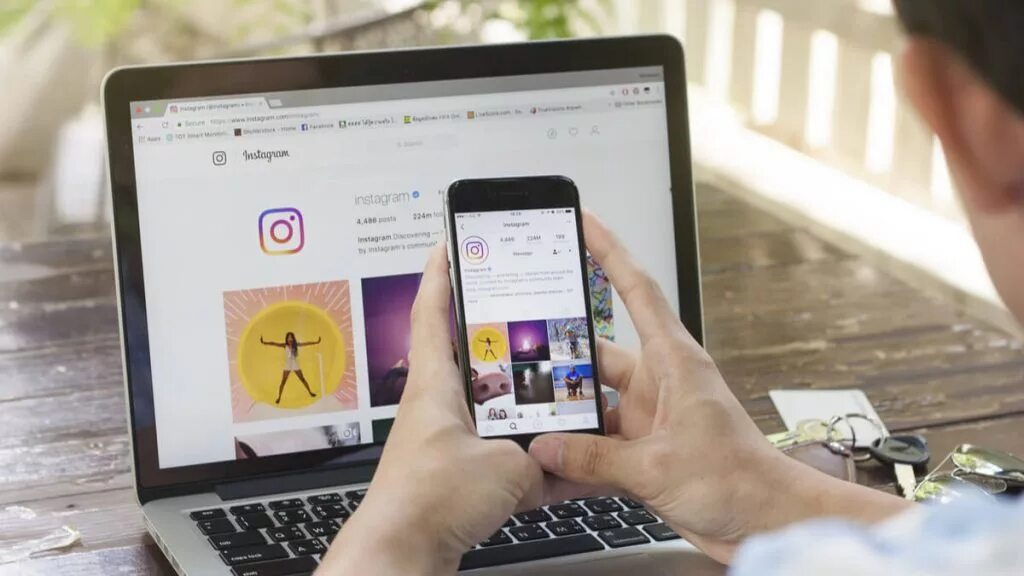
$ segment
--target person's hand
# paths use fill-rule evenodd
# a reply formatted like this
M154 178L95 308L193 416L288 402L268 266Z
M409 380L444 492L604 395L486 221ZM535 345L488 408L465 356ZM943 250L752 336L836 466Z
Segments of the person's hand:
M796 462L771 447L725 383L713 361L684 328L654 280L636 264L618 240L592 215L584 214L584 228L588 249L604 270L621 297L640 336L641 348L639 356L606 341L597 342L601 383L619 391L619 405L605 413L606 437L581 434L550 434L536 438L529 451L545 470L570 483L568 490L597 486L627 492L653 509L676 531L720 562L728 562L737 544L746 536L816 515L832 514L876 520L904 507L903 501L875 491L844 483ZM547 488L559 499L572 495L557 484Z
M261 344L265 344L265 342L263 337L261 334L260 339Z
M318 344L322 342L322 337L318 337L317 341L316 343Z
M367 495L357 512L345 525L326 556L318 574L430 574L455 573L461 554L496 531L513 512L534 508L541 504L543 473L537 464L516 444L508 440L483 440L477 434L469 410L462 376L452 358L448 337L450 289L444 246L434 250L427 265L413 309L410 372L394 424Z

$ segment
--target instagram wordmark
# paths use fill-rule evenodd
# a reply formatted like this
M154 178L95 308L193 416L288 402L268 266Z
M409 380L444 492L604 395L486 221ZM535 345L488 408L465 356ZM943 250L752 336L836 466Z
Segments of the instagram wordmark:
M489 254L489 248L486 242L481 238L477 236L472 236L465 239L462 244L462 255L466 262L470 264L481 264L486 261Z
M294 254L301 251L305 244L303 217L301 212L295 208L286 207L265 210L259 217L260 245L262 251L269 255L283 255Z

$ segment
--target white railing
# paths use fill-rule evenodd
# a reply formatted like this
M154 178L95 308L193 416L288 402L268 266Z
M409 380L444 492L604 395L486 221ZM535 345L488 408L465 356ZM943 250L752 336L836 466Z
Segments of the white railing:
M953 219L962 220L940 149L933 134L921 122L894 82L903 34L887 0L622 0L617 2L619 32L670 32L680 37L686 46L689 81L733 106L751 128L915 204Z

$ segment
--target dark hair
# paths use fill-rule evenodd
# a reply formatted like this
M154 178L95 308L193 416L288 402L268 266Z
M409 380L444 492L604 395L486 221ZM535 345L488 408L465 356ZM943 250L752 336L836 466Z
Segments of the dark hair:
M285 345L291 348L293 355L296 356L298 355L298 342L294 332L287 332L285 338ZM291 339L291 343L289 345L289 338Z
M1024 115L1024 3L1020 0L895 0L894 4L905 29L912 35L927 37L942 43L957 53L998 93L1020 113Z

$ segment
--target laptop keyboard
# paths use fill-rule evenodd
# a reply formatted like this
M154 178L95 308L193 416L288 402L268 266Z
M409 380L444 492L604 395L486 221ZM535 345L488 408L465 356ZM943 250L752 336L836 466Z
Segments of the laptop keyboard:
M286 576L310 574L315 570L334 537L362 501L366 490L351 490L343 493L331 492L300 498L283 499L186 512L235 576ZM570 501L515 514L496 532L464 555L460 565L460 571L630 546L676 539L677 535L656 516L630 498L600 497Z

